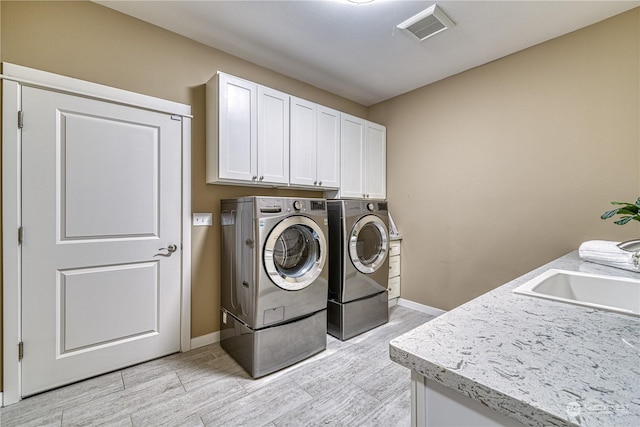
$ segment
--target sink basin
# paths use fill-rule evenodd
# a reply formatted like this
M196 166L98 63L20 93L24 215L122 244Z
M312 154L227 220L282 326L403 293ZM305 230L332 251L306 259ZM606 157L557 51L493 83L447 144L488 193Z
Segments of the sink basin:
M627 314L640 317L640 280L610 276L598 275L569 271L550 269L513 290L514 293L542 298L604 310Z

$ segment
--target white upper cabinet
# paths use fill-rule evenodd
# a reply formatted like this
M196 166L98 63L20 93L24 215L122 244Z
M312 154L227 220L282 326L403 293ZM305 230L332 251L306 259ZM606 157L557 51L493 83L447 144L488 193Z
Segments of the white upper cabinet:
M366 198L379 199L386 199L386 128L381 125L367 121L365 124L365 147L364 160L365 178L364 178Z
M244 80L223 74L218 74L207 85L207 182L214 182L228 180L236 180L249 181L255 180L257 175L257 85Z
M263 86L258 86L258 182L288 184L289 180L289 149L290 145L289 134L289 95Z
M318 185L325 188L339 188L340 182L340 148L341 142L340 137L341 113L335 110L322 106L318 106L317 156L318 172L317 170Z
M207 85L207 183L255 183L287 185L289 178L289 95L220 72Z
M386 127L355 117L343 114L341 126L341 181L339 198L361 198L386 199Z
M365 198L364 173L364 166L363 157L365 146L365 120L355 117L349 115L343 114L341 122L341 175L340 198Z
M340 165L340 112L319 105L302 99L292 97L291 101L290 146L290 181L292 185L328 189L335 189L339 187Z
M249 81L219 72L206 84L207 126L206 183L245 185L261 185L277 187L292 187L327 191L332 197L386 199L386 131L385 127Z
M317 141L316 137L317 129L317 104L297 98L291 97L291 110L290 135L291 139L290 150L290 179L292 184L311 186L317 185L317 166L316 151Z

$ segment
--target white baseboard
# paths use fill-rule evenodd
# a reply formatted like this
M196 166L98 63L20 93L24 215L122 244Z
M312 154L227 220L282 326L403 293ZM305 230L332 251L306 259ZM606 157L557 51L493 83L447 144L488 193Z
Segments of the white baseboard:
M220 330L215 332L211 333L193 338L191 340L191 348L192 350L197 348L216 343L220 341Z
M447 312L446 311L433 307L425 305L408 300L399 297L397 305L412 309L417 311L435 316L439 316Z

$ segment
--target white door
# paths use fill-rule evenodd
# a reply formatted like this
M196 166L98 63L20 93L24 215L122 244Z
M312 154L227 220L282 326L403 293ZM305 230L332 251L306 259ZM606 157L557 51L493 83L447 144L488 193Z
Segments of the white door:
M22 102L24 121L22 132L22 222L24 233L22 248L22 336L24 355L21 366L23 397L31 394L180 350L181 277L180 272L181 224L181 123L168 115L24 86Z

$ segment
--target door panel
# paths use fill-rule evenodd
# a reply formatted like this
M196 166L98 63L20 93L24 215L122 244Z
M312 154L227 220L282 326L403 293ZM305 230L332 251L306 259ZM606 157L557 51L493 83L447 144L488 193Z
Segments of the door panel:
M258 166L257 161L257 85L228 75L219 74L219 120L218 124L219 150L219 174L220 178L236 179L250 181L256 175Z
M289 184L289 179L289 96L285 94L263 86L258 86L258 180L259 182Z
M22 97L25 124L22 130L22 222L25 236L22 248L22 339L25 348L22 363L22 396L28 395L180 350L180 254L159 249L181 245L181 123L164 114L34 88L24 87Z
M60 314L58 327L56 331L60 345L59 356L67 355L76 351L82 351L118 341L127 340L146 334L159 334L157 313L159 292L158 271L157 261L149 263L131 264L67 270L58 272L58 281L57 310Z
M322 106L318 106L317 145L317 178L320 186L327 188L339 188L340 184L340 112Z
M341 121L341 177L340 192L341 198L363 198L365 193L364 182L364 174L363 153L365 149L364 143L365 141L364 120L343 114Z
M365 192L368 198L377 199L386 199L386 128L382 126L367 121L366 131L365 170Z
M103 117L94 117L59 111L60 129L65 131L60 136L60 187L57 191L60 197L62 240L111 237L115 235L126 236L158 236L158 206L159 128L153 126L124 122ZM104 183L108 176L108 186ZM83 137L91 134L91 138Z
M316 135L317 125L317 108L316 104L297 98L292 98L291 103L291 107L290 140L291 144L290 151L290 183L311 186L316 185L317 181L316 164L317 160L316 151L317 139Z

